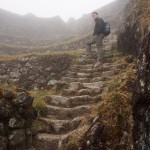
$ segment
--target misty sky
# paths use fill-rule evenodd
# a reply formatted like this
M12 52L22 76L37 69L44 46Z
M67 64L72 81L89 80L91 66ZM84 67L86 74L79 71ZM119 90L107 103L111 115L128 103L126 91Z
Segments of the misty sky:
M29 13L31 13L37 16L42 17L52 17L58 15L63 19L66 21L71 17L77 18L81 17L82 14L90 13L92 11L114 0L0 0L0 8L13 12L23 15Z

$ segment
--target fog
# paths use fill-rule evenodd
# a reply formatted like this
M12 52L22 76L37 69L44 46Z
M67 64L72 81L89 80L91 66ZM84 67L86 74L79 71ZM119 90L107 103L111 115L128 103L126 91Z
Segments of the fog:
M59 15L63 20L67 21L69 19L67 18L73 17L77 19L78 18L82 16L82 14L90 13L92 11L100 7L109 3L114 0L0 0L0 8L13 12L19 14L24 15L28 13L31 13L39 17L51 17Z

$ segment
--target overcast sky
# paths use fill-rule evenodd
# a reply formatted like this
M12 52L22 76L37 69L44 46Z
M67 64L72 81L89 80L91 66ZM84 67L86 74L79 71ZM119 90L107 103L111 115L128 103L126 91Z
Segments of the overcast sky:
M81 17L82 14L90 13L92 11L114 0L0 0L0 8L13 12L23 15L29 13L31 13L37 16L42 17L52 17L58 15L63 19L66 21L71 17L77 18Z

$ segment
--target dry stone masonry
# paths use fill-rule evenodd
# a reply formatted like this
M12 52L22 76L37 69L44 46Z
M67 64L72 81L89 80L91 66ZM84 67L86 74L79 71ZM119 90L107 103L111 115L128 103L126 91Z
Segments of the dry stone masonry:
M54 84L56 83L59 78L63 75L68 68L71 62L71 57L64 55L57 56L41 55L42 56L30 55L32 56L21 57L15 60L4 61L0 61L0 77L3 78L7 78L20 87L29 90L33 89L34 90L40 90L46 88L48 89L49 88Z
M33 112L32 111L32 107L33 97L30 96L27 92L23 90L15 91L15 92L11 90L8 88L0 89L0 149L3 150L27 150L32 144L32 137L31 130L32 120L32 116Z

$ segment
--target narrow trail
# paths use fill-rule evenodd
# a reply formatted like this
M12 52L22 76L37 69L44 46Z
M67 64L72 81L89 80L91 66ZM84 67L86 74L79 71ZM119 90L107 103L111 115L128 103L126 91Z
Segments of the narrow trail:
M40 121L44 123L47 127L47 131L44 133L39 133L36 137L34 142L36 150L64 150L69 136L76 133L81 132L86 125L83 125L83 119L86 115L90 115L92 108L96 106L100 101L100 97L103 92L106 91L110 81L116 75L121 71L119 64L115 65L111 62L112 57L114 52L111 47L111 36L110 36L104 40L104 55L105 61L102 65L98 67L93 67L96 62L96 57L91 58L87 58L84 54L77 60L76 64L72 65L65 76L60 80L68 84L68 88L62 90L61 95L54 95L56 96L47 95L46 98L48 112L48 116L44 118L40 118Z

